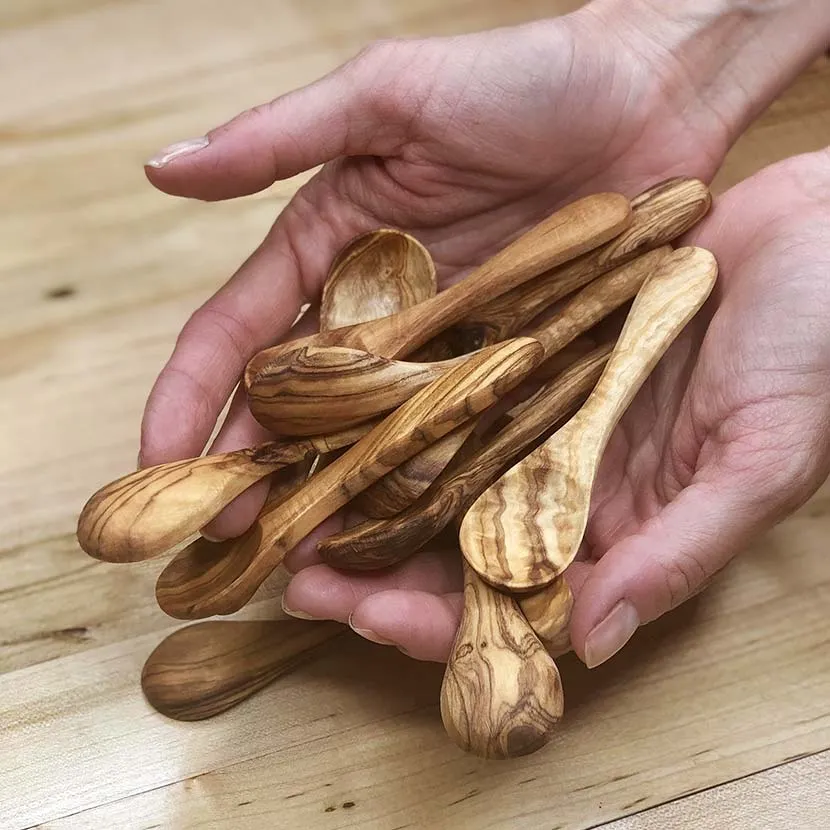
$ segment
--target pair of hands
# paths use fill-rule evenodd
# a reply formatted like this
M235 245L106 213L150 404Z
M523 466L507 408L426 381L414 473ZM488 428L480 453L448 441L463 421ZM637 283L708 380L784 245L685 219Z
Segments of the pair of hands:
M149 398L142 427L142 464L149 465L200 454L249 357L286 335L302 303L317 300L332 255L352 236L377 226L399 226L423 240L435 259L443 286L456 280L557 207L589 192L613 190L632 196L659 180L681 174L711 179L742 124L728 125L693 85L684 86L681 60L639 28L612 35L597 3L564 18L470 36L378 44L315 84L245 113L201 139L169 147L147 167L152 184L168 193L211 201L244 196L318 164L325 165L293 198L261 245L230 281L189 319ZM691 597L751 539L808 499L830 470L830 296L824 287L830 272L830 150L769 167L719 198L711 215L683 242L712 249L722 269L715 295L665 356L630 408L609 444L596 483L583 557L566 572L576 598L570 633L575 652L592 667L618 651L636 629ZM446 660L462 609L459 552L431 550L386 573L348 575L318 564L310 538L285 561L295 573L283 600L290 614L347 621L368 639L389 643L420 659ZM268 439L237 396L211 451L227 451ZM249 490L208 530L212 536L238 535L250 524L265 498L262 487ZM314 538L336 529L336 518L315 531Z

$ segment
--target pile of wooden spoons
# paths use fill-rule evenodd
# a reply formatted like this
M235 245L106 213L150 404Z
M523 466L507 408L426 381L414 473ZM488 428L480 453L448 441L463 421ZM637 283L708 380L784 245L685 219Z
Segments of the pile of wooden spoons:
M335 257L322 295L320 333L265 350L250 360L244 380L251 412L279 438L258 447L170 463L132 473L102 488L87 503L78 521L78 540L88 555L111 562L135 562L173 552L156 585L156 599L167 615L189 621L239 611L294 546L325 519L349 503L368 519L319 543L321 557L338 568L364 570L386 567L415 554L439 533L455 529L464 568L464 612L441 692L441 714L447 733L463 748L485 758L511 758L535 751L550 741L565 707L555 657L569 649L568 628L573 599L565 576L585 533L594 476L611 433L654 366L708 297L717 278L717 262L707 250L671 245L708 212L712 197L703 182L680 177L661 183L632 200L614 192L589 196L562 207L444 292L436 293L436 270L424 246L399 230L381 229L356 238ZM185 721L209 717L236 705L344 631L338 624L284 621L203 621L171 635L152 653L141 680L148 701L163 713ZM193 536L244 490L270 475L271 493L253 526L239 537L218 544Z

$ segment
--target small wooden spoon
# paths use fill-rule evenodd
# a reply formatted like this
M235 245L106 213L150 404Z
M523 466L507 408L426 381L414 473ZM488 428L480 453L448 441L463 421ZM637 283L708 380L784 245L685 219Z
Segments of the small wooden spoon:
M347 452L282 501L262 512L254 526L244 535L219 547L199 540L174 558L158 579L156 594L159 606L171 616L188 619L235 612L248 601L268 574L281 562L286 553L322 521L379 478L447 432L492 405L528 375L540 362L543 350L535 340L520 338L479 352L409 400Z
M81 547L88 555L103 561L124 563L141 561L161 555L200 530L228 504L250 486L269 474L300 461L312 454L337 450L355 443L377 425L375 420L328 436L270 442L254 448L157 465L134 472L107 485L93 495L82 510L78 521L77 536Z
M614 239L573 261L552 270L478 307L448 332L457 354L469 352L516 335L538 315L557 301L606 273L649 251L669 244L695 226L710 210L712 201L711 192L704 182L696 179L681 177L663 181L632 199L632 216L630 225Z
M274 361L268 383L270 402L259 418L267 427L281 435L315 435L348 428L394 408L428 384L465 361L467 356L434 363L411 363L393 360L353 349L311 346L281 357L286 364L280 376L274 368L279 361ZM529 335L541 343L545 351L545 359L549 358L633 297L647 277L670 249L664 247L647 253L592 282L563 304L557 315L532 331ZM257 393L251 390L250 396L255 398Z
M526 619L551 656L556 657L568 652L571 648L569 626L574 600L573 594L564 576L559 576L552 583L541 590L532 594L520 595L515 597Z
M245 386L254 393L250 409L258 419L263 406L268 400L268 378L278 356L304 345L334 345L360 349L389 358L400 358L410 353L468 313L471 306L482 304L551 268L568 261L612 239L628 226L632 215L629 201L619 194L607 193L586 197L567 205L544 220L471 273L468 277L432 298L411 308L381 319L316 335L262 351L249 362L245 376Z
M599 378L611 352L612 344L605 344L578 361L540 389L520 416L503 429L481 449L459 464L455 464L419 499L398 515L388 519L368 521L322 540L318 544L318 551L325 562L334 567L352 570L371 570L395 565L415 553L467 510L480 494L498 479L502 472L559 421L574 409L590 392Z
M344 633L347 629L335 623L294 620L260 621L235 621L204 621L183 628L166 637L149 656L143 667L141 682L146 699L161 714L179 721L195 721L212 717L230 709L310 658L322 644Z
M320 309L321 331L329 331L385 317L425 301L437 293L436 271L432 258L423 245L410 235L396 229L378 229L355 237L337 255L332 263L323 289Z
M551 739L564 710L564 695L558 670L555 663L533 631L513 598L490 587L465 562L464 612L442 684L440 705L441 715L446 731L459 747L480 757L490 759L510 759L537 751Z
M484 492L467 512L460 531L461 548L469 564L492 585L520 592L542 587L560 575L574 559L586 528L594 477L608 439L632 399L665 351L706 300L716 281L718 267L712 253L698 248L682 248L668 256L639 292L633 304L622 333L604 373L584 406L568 423Z

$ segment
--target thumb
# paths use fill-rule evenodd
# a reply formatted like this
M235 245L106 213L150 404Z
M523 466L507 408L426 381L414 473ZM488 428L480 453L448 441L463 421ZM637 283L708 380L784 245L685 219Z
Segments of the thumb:
M417 90L406 87L401 95L401 72L405 70L412 45L409 41L390 41L370 46L349 62L314 83L245 112L202 137L174 143L157 154L144 166L152 185L170 194L212 201L250 195L277 182L344 155L392 155L404 144L407 119L400 114L417 106ZM419 74L406 72L415 88Z
M745 483L720 480L693 483L634 534L613 545L591 569L576 597L571 619L571 640L575 651L590 669L608 660L625 645L640 625L654 620L696 594L757 533L769 522L766 506L748 496Z

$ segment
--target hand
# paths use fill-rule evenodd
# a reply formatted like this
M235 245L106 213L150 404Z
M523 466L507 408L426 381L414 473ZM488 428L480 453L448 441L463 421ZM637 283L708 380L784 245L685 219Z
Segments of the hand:
M830 472L830 231L830 148L768 168L718 199L714 211L686 241L714 251L722 272L711 302L675 342L641 390L613 436L599 469L582 556L565 572L576 598L570 627L573 649L590 666L598 665L619 650L641 624L648 623L695 594L752 539L807 501ZM450 651L462 606L458 552L420 554L392 572L350 576L318 564L300 571L286 590L284 606L314 616L347 620L369 639L396 644L416 658L444 660Z
M633 195L657 180L681 173L710 179L739 131L815 49L817 11L803 8L771 23L763 15L737 33L723 12L702 14L697 6L684 19L675 2L667 16L628 0L600 0L567 17L464 37L380 43L313 85L243 114L202 139L167 150L147 166L150 181L165 192L212 201L242 196L320 164L325 165L287 206L260 247L224 287L189 319L148 400L142 427L141 464L156 464L201 453L249 358L286 335L303 302L316 300L333 253L353 235L377 226L394 225L415 233L433 252L443 285L459 277L558 206L584 193L612 189ZM227 451L268 439L238 395L211 452ZM744 61L745 43L756 44L761 56L748 55L767 72L755 71L742 85L746 100L721 96L716 80L724 70L723 53ZM238 536L250 523L264 500L264 485L250 489L209 530L213 537ZM782 55L767 30L800 50ZM786 37L806 24L809 37Z

